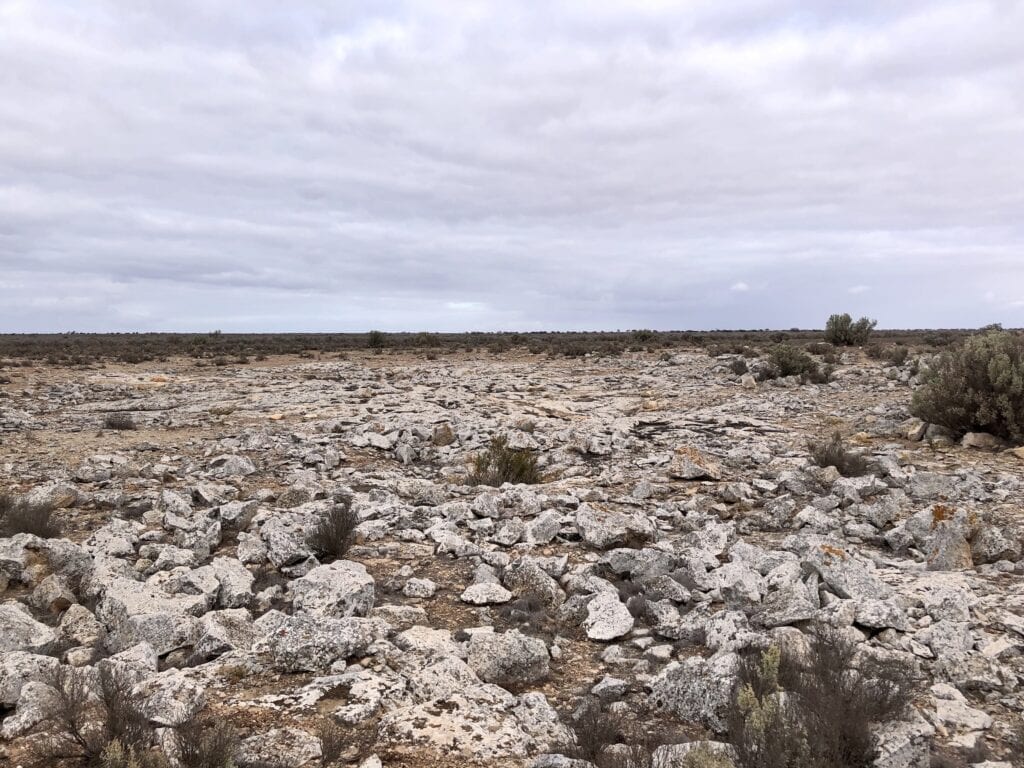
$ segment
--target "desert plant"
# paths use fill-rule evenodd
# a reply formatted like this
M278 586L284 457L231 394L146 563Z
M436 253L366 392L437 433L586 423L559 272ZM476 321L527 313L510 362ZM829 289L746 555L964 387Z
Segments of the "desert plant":
M864 344L868 339L878 322L863 316L855 322L848 313L831 315L827 321L824 336L826 342L837 345L846 346L852 346Z
M536 484L542 481L537 465L537 457L526 449L514 449L508 446L507 438L502 436L492 438L488 448L474 456L473 469L468 480L471 485L501 486L504 482L513 483Z
M321 749L321 761L324 766L333 765L339 761L349 740L347 732L333 720L325 719L318 725L317 734Z
M135 430L137 427L131 414L123 412L113 412L106 415L103 422L103 428L113 430Z
M839 431L835 431L830 439L819 441L809 441L807 446L813 460L819 467L835 467L843 477L863 476L867 471L867 460L859 454L846 450L842 436Z
M802 658L780 652L777 646L741 661L728 724L729 735L743 768L865 768L872 764L873 740L872 725L896 718L906 707L914 693L914 681L909 669L896 660L856 659L856 644L834 629L822 627L811 637L809 652Z
M0 536L11 536L21 533L28 533L44 538L55 538L61 535L61 526L53 517L54 508L51 504L43 502L32 502L26 498L7 493L0 493Z
M371 330L367 335L367 346L371 349L380 349L384 347L386 343L386 339L384 334L377 330Z
M798 376L805 382L823 383L828 380L828 372L824 370L804 351L790 345L783 344L773 348L769 355L770 368L767 375L771 378L794 376Z
M32 744L34 765L49 766L61 760L71 760L90 765L102 765L105 754L113 742L118 744L107 757L135 761L142 768L154 765L148 751L155 734L144 713L143 701L132 693L132 682L124 673L105 667L99 671L99 687L91 688L89 675L80 669L59 665L44 678L52 690L43 707L43 717L40 724L41 737Z
M231 725L221 720L208 716L194 716L175 729L179 759L182 765L192 768L234 768L239 744L238 734Z
M350 500L344 499L320 515L315 525L307 537L307 542L314 554L324 563L343 558L353 542L355 529L359 522L358 516L352 509Z
M100 768L170 768L170 763L162 753L148 750L141 750L125 747L119 740L113 740L104 749L100 759Z
M748 366L744 358L734 358L729 364L730 371L735 375L742 375L748 373Z
M985 431L1016 443L1024 443L1024 336L1007 331L993 330L969 338L944 353L926 375L925 384L914 393L910 412L927 422L938 424L961 434L971 431Z

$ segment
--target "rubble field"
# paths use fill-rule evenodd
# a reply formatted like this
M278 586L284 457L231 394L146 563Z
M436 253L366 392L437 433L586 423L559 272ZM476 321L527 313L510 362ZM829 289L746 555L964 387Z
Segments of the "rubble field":
M656 766L690 768L685 755L700 744L730 760L727 726L740 657L777 646L799 655L820 626L856 644L857 656L902 664L916 679L912 702L899 717L875 725L876 765L885 768L972 765L1021 766L1024 700L1024 558L1021 523L1023 455L975 434L962 442L909 416L917 361L896 366L844 351L829 384L802 384L795 377L759 382L723 357L696 350L568 359L513 352L444 354L351 352L314 360L277 356L252 364L198 367L189 359L73 368L41 364L9 368L0 390L0 490L54 509L58 536L17 533L0 538L0 765L20 765L47 726L56 668L124 673L161 742L174 742L175 729L202 712L237 729L241 765L320 766L324 722L344 734L339 764L378 766L494 765L583 768L566 748L583 705L630 715L650 733L672 734L674 742L658 747ZM497 438L535 458L540 483L472 486L473 461ZM836 433L868 463L864 474L848 477L812 461L808 444ZM317 549L310 538L325 517L342 508L357 517L350 545L338 558Z

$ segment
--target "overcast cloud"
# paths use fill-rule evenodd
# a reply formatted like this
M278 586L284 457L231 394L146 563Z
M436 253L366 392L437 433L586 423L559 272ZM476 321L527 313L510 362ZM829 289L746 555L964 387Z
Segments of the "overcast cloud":
M433 330L819 327L832 310L872 315L885 327L1024 326L1024 5L1018 2L707 0L684 2L313 2L182 0L0 0L0 331L119 330Z

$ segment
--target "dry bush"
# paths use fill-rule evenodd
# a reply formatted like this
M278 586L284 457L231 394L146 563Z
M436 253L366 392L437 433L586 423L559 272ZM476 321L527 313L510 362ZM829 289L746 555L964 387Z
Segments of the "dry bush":
M137 426L131 414L123 412L113 412L107 414L104 419L103 428L111 430L135 430Z
M866 459L860 455L846 450L841 433L836 431L828 441L809 441L807 446L813 460L819 467L835 467L843 477L853 477L865 475L868 470L868 464Z
M337 503L329 510L321 515L315 526L307 537L307 542L313 552L321 561L326 562L343 558L354 541L354 531L359 522L358 515L351 509L351 500L344 500Z
M927 375L924 385L914 393L911 409L913 414L927 422L944 426L959 434L971 431L984 431L1016 443L1024 443L1024 336L1003 330L991 330L969 338L961 344L945 352Z
M33 534L42 538L55 538L60 536L62 532L60 524L53 516L54 510L51 504L45 503L31 502L26 498L7 493L0 493L0 536L11 536L21 533Z
M509 448L506 437L493 437L489 447L475 456L473 463L473 470L469 478L469 485L487 485L497 487L505 483L537 484L542 480L537 465L537 457L527 450Z
M803 350L783 343L773 348L769 355L770 370L767 377L774 378L793 376L799 376L802 382L824 383L828 381L829 373L827 369L821 368L815 360Z
M558 752L573 758L589 761L599 768L670 768L654 757L657 748L666 744L679 743L684 740L677 734L660 729L652 733L645 729L639 720L625 710L604 710L597 698L587 697L568 725L570 739L556 748ZM719 768L715 763L706 764L685 762L685 768Z
M88 673L82 670L60 665L43 680L54 690L44 708L44 717L40 726L41 738L33 743L32 763L39 767L52 765L62 760L69 760L90 766L103 764L104 754L113 742L117 742L110 759L117 755L126 760L134 759L142 766L150 765L147 754L154 737L154 732L143 712L143 702L132 694L132 682L125 674L103 667L99 673L99 686L95 691L90 688Z
M807 658L799 659L781 653L777 647L742 661L727 725L742 768L867 768L872 765L875 746L871 726L897 718L910 702L916 686L909 670L898 662L867 659L855 667L856 645L834 630L822 628L812 637Z
M178 753L181 763L189 768L234 768L239 744L238 734L230 724L210 716L194 717L176 729Z
M321 759L322 765L327 766L337 763L341 758L344 751L350 740L348 733L333 720L325 719L318 726L317 734L321 749Z
M541 631L548 624L549 618L544 601L539 596L527 594L499 606L497 611L499 616L510 623L525 627L535 632Z

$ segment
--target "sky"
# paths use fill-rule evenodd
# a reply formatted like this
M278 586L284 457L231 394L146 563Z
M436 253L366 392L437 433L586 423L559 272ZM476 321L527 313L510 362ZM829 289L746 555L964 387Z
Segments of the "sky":
M1024 326L1024 1L746 0L523 2L316 2L268 0L0 0L0 332L95 331L386 331L692 329L821 327L832 311L871 316L886 328Z

